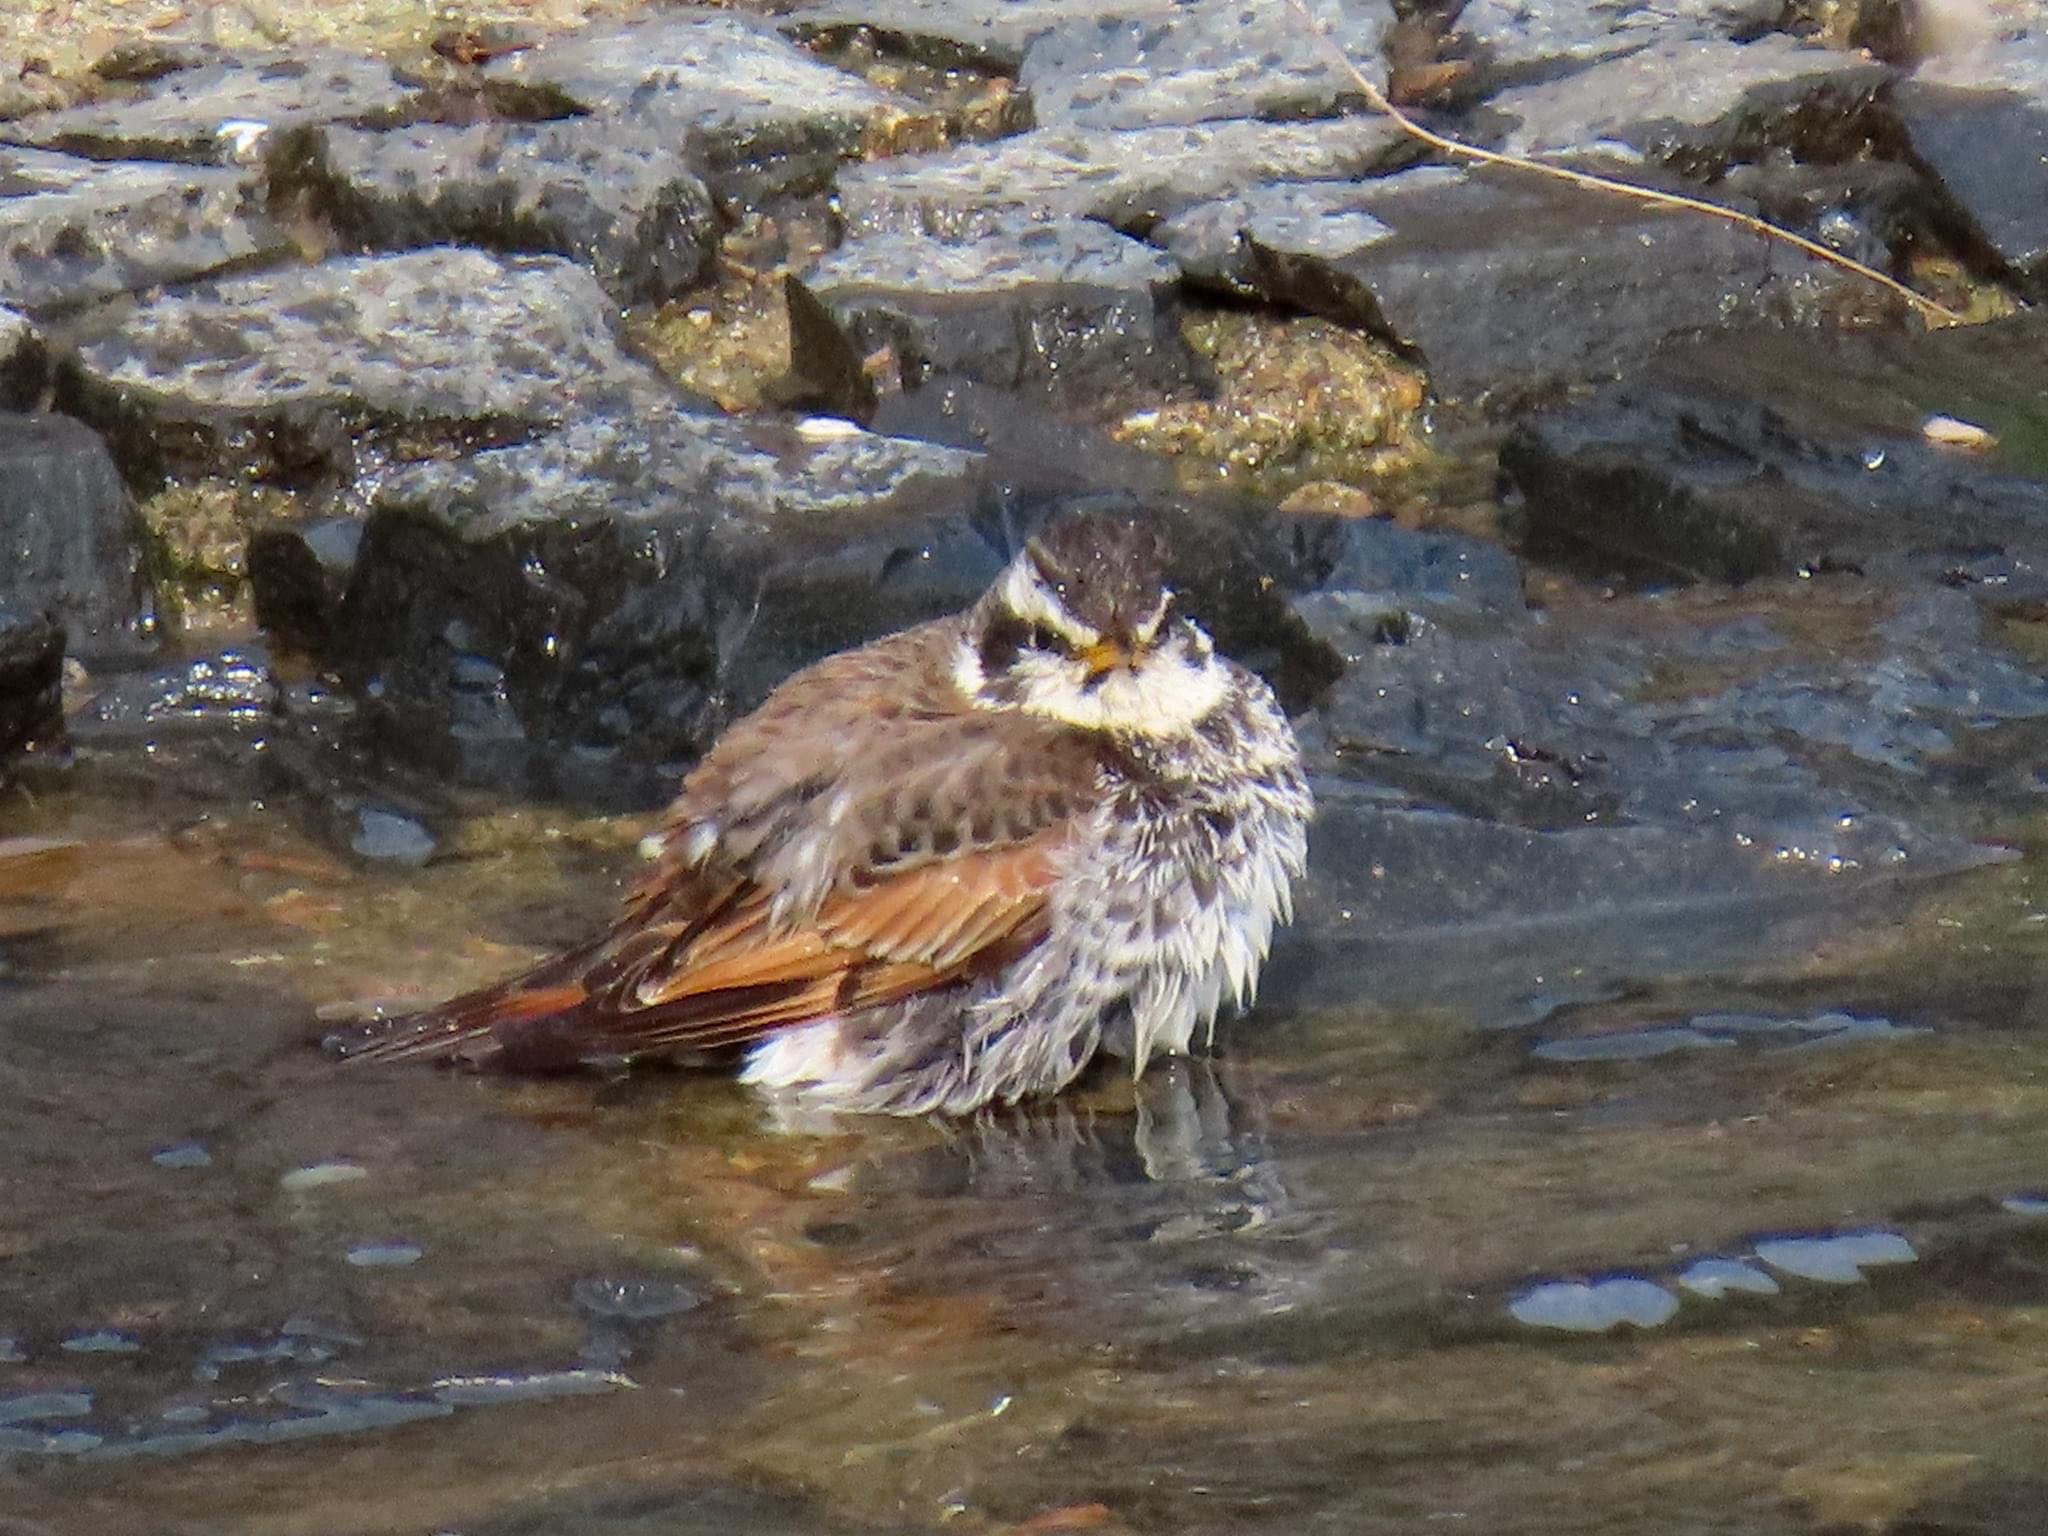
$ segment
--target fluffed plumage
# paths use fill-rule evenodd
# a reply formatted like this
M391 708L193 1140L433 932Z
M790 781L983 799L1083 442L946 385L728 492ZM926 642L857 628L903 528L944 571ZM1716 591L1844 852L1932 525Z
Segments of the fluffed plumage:
M1153 1050L1184 1050L1224 1000L1246 1000L1303 858L1310 803L1292 735L1264 683L1217 656L1194 624L1169 618L1156 541L1146 524L1088 515L1058 522L1025 550L974 609L829 658L793 676L727 732L689 775L656 840L654 861L609 929L517 978L331 1040L347 1057L551 1069L598 1059L748 1046L746 1078L828 1109L949 1113L1058 1090L1077 1074L1105 1038L1122 1039L1140 1067Z

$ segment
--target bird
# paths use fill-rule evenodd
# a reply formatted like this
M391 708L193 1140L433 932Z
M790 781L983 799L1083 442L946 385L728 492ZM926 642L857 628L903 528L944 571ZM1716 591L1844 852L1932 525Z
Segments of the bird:
M1096 508L1065 512L1028 540L971 608L824 658L792 675L712 743L643 847L650 863L608 928L516 977L328 1040L349 1061L428 1059L480 1069L565 1070L589 1063L742 1052L741 1078L800 1108L840 1114L959 1115L1058 1093L1102 1050L1129 1058L1137 1075L1155 1055L1188 1053L1225 1004L1247 1005L1305 863L1313 800L1293 730L1268 684L1219 652L1166 585L1166 543L1154 516Z

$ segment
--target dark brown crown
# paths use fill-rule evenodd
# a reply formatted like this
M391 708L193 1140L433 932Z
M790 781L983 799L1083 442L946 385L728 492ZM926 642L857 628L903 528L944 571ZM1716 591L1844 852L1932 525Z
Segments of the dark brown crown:
M1069 614L1099 634L1128 634L1137 625L1157 616L1164 590L1165 548L1156 524L1149 519L1126 512L1080 511L1061 514L1028 543L1026 554Z

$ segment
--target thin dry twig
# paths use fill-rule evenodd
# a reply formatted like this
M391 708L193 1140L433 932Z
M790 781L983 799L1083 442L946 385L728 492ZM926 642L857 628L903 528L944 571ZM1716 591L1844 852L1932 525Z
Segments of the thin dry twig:
M1348 75L1375 110L1389 118L1408 136L1454 158L1542 175L1585 188L1622 195L1650 205L1687 210L1727 221L1765 238L1774 239L1889 290L1927 318L1943 324L1962 324L1963 316L1909 288L1888 275L1796 233L1749 214L1699 198L1648 187L1544 161L1489 150L1457 141L1422 125L1392 102L1359 68L1303 0L1285 1Z

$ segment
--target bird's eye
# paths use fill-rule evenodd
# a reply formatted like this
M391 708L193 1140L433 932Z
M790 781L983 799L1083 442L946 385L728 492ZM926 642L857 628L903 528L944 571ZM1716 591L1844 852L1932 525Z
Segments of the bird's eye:
M1031 649L1044 652L1056 652L1062 649L1060 638L1051 628L1043 624L1036 624L1031 627L1027 643Z

